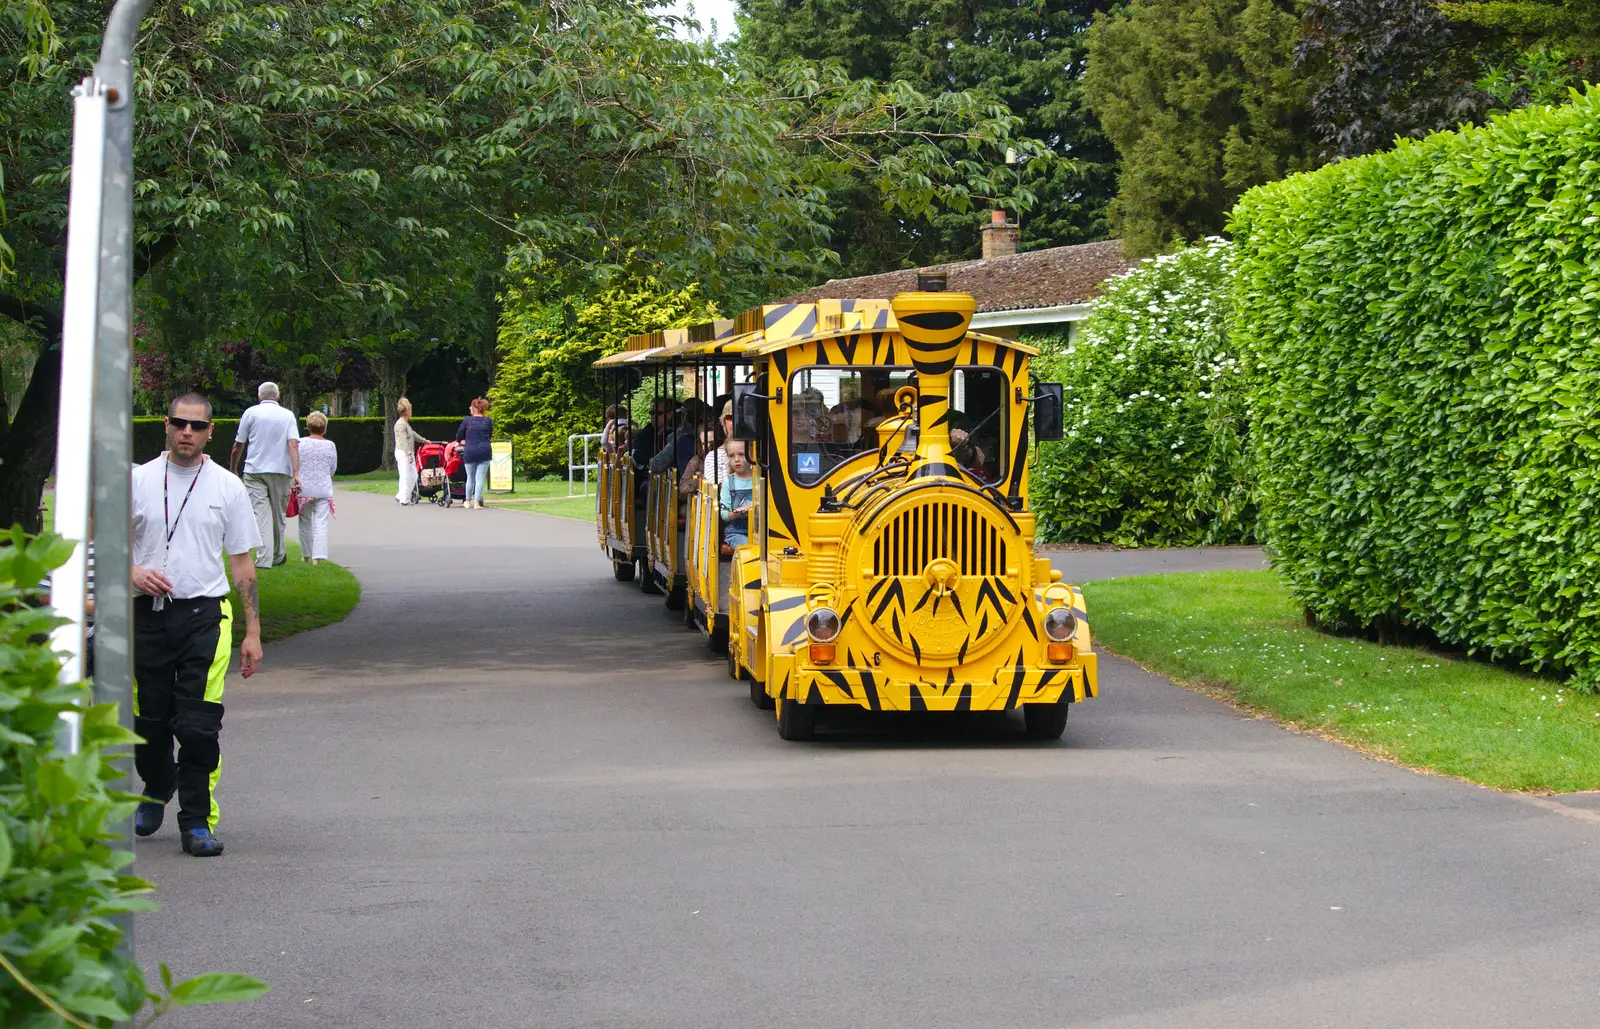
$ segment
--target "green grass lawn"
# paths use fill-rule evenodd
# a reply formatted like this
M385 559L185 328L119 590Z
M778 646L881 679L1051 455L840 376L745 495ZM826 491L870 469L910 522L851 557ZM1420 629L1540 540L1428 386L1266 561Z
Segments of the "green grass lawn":
M270 643L300 632L338 622L347 616L360 599L360 585L349 571L330 561L314 566L301 561L298 543L287 543L288 562L275 568L258 571L263 643ZM245 626L241 603L235 591L229 596L234 612L233 633L235 647L244 638Z
M594 519L595 501L593 493L596 488L592 478L590 484L591 495L587 497L568 497L568 484L563 480L553 482L537 481L516 481L512 492L489 494L487 503L494 507L590 521ZM387 477L379 478L379 473L367 473L360 476L336 477L338 489L392 495L397 488L398 480L394 473L382 473Z
M1171 574L1092 582L1083 586L1096 643L1152 669L1243 707L1406 765L1509 790L1559 792L1600 789L1600 697L1576 693L1559 682L1522 675L1474 661L1450 659L1426 650L1386 646L1323 634L1305 627L1301 610L1273 571Z
M353 574L337 564L326 562L316 566L301 562L299 545L291 540L286 543L288 563L269 570L258 570L263 644L343 620L360 601L360 586ZM230 591L229 597L234 611L233 636L235 647L243 639L245 628L242 606L236 591ZM45 530L51 529L53 492L45 495L46 515ZM394 490L394 481L391 477L389 489Z

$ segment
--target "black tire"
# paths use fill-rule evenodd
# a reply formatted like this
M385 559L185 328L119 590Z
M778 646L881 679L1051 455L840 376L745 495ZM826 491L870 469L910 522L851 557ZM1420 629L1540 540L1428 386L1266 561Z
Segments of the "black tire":
M813 740L815 734L817 707L785 699L779 709L779 735L783 740L801 742Z
M665 607L670 611L678 611L683 610L687 603L687 583L670 584L665 592Z
M635 574L635 565L631 562L626 562L618 561L614 559L613 564L614 578L619 582L630 582L634 580Z
M724 623L720 625L714 625L708 635L708 649L713 656L722 656L728 652L728 632L727 627Z
M697 610L692 600L687 600L684 606L684 619L685 627L691 631L695 631L700 630L701 626Z
M1042 740L1059 740L1063 734L1067 724L1070 704L1063 702L1052 704L1025 704L1022 708L1026 731L1031 738Z
M750 677L749 684L749 692L751 701L759 710L771 711L775 705L774 699L768 695L763 684Z
M655 575L653 567L648 558L642 559L643 563L639 579L641 592L647 595L658 595L662 592L655 580Z

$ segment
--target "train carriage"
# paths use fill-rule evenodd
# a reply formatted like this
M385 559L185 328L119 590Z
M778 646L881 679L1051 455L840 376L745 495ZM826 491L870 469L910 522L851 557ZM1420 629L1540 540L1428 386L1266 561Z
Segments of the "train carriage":
M732 395L735 437L752 457L755 502L748 544L723 548L715 483L703 482L691 497L679 497L673 474L655 475L647 490L636 485L633 459L609 454L602 473L597 532L617 569L638 567L648 590L660 590L727 657L730 674L748 681L752 701L773 711L785 739L810 739L820 710L836 704L878 711L1020 710L1031 736L1059 738L1071 704L1097 695L1097 669L1082 594L1033 551L1035 522L1027 500L1031 444L1061 437L1062 389L1031 381L1031 347L970 330L974 299L933 279L893 298L762 306L729 322L631 339L627 351L603 360L614 396L628 395L645 375L655 376L655 396ZM643 521L643 540L629 535Z

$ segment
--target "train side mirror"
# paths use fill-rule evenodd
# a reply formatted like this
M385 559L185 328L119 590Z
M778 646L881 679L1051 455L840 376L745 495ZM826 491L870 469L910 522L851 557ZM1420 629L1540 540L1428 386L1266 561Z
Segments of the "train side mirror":
M765 397L759 394L757 384L743 383L734 385L732 398L733 412L733 439L743 442L758 442L762 437L766 419Z
M1038 383L1036 387L1036 393L1033 398L1034 428L1035 439L1040 442L1061 441L1064 437L1064 389L1061 383Z

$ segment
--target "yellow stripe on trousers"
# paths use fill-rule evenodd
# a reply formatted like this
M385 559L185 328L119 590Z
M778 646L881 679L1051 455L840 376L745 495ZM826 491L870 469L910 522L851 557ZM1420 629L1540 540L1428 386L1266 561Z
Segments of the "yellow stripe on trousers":
M208 702L221 703L225 686L225 680L232 652L232 634L231 630L233 618L231 603L226 597L220 601L221 617L216 651L208 672L204 700ZM208 826L215 833L219 820L220 810L216 795L222 767L219 744L218 762L209 779L210 807Z

